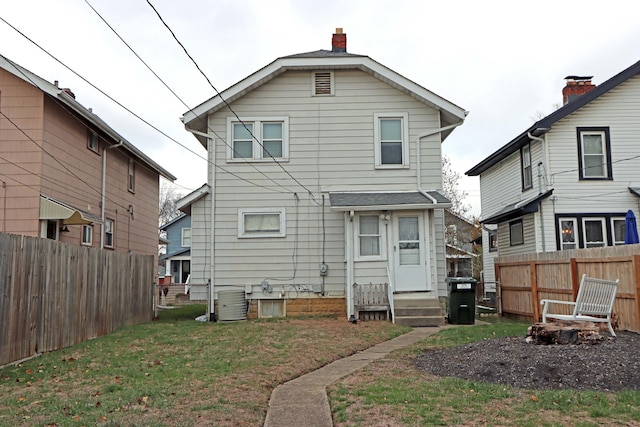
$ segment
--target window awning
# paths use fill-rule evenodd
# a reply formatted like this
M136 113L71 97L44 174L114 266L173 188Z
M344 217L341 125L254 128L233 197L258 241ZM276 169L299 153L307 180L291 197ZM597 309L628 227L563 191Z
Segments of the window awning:
M41 195L40 198L40 219L45 220L62 220L63 224L68 225L80 225L96 223L103 223L100 217L91 213L76 208L66 203L53 198L49 196Z
M418 210L447 208L451 207L451 202L443 195L436 191L406 191L404 192L330 192L329 195L331 210L338 211L363 211L386 210Z
M534 197L508 205L490 217L481 221L482 224L497 224L506 221L528 214L533 213L538 211L540 201L548 197L553 193L553 188L543 193L541 193Z

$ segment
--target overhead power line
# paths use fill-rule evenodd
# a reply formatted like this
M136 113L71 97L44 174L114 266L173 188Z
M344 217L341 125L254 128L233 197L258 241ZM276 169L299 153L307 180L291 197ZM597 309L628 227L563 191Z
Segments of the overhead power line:
M0 16L0 20L10 27L19 34L50 57L103 95L145 124L171 141L177 144L188 151L223 171L237 178L254 186L262 188L268 191L284 193L282 191L276 190L254 182L238 175L213 162L197 153L173 138L128 108L99 88L60 60L3 18ZM54 98L53 98L56 102L60 102ZM33 81L32 83L37 87L37 86Z

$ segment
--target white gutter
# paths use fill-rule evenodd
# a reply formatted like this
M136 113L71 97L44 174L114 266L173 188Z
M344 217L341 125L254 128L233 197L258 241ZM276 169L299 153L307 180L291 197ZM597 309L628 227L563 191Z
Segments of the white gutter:
M419 190L422 186L421 167L420 146L420 142L422 138L436 134L459 126L464 123L464 119L457 123L426 132L417 136L416 141L416 153L417 157L416 161L417 177L417 187Z
M215 218L216 184L215 180L216 174L214 162L208 162L208 182L210 189L211 200L210 225L211 240L210 245L210 271L209 290L208 303L209 321L213 322L216 320L215 315ZM215 155L215 145L213 137L209 134L198 131L185 126L185 129L192 134L203 137L208 141L207 146L208 158Z
M104 249L105 220L105 212L106 190L106 169L107 149L117 148L122 146L125 144L121 139L117 144L110 146L105 146L103 149L102 178L101 201L101 216L102 222L101 226L100 249Z
M355 315L353 295L354 275L354 259L353 239L351 238L353 231L353 223L354 211L345 211L344 219L345 223L345 229L347 238L346 241L346 251L347 295L347 319L350 319L352 315Z

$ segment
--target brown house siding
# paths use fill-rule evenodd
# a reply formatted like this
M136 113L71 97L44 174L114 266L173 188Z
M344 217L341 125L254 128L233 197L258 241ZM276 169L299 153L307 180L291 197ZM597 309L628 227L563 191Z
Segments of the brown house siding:
M112 147L119 141L100 139L98 153L88 148L89 123L62 103L50 97L27 82L0 68L0 111L10 117L11 121L0 115L0 231L31 236L41 236L40 223L40 194L48 195L100 218L102 211L102 190L104 147ZM135 157L135 193L128 191L128 167L131 154L123 148L107 148L106 153L106 180L105 217L115 221L113 249L117 251L157 255L158 199L159 173ZM68 232L60 233L59 240L66 243L81 245L82 225L68 225ZM100 248L102 229L101 224L93 223L92 247ZM128 211L128 206L133 206L133 218Z

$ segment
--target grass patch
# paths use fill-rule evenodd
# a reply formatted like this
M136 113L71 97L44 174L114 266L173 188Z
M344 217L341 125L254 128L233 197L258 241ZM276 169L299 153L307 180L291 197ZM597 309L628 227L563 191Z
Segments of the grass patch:
M320 367L347 354L351 354L403 333L409 329L386 322L363 322L353 325L343 319L327 318L300 319L296 318L214 323L193 321L207 310L201 305L186 305L175 309L160 311L158 320L146 324L123 328L108 335L0 370L0 425L27 426L41 425L78 426L94 425L101 426L188 426L205 425L228 426L248 426L263 425L271 392L277 385Z
M640 392L628 391L615 393L581 392L571 390L553 391L521 390L502 385L482 383L453 378L437 377L416 369L411 361L427 347L443 347L456 346L484 339L525 335L528 324L506 321L497 321L487 325L463 326L446 328L409 348L396 351L386 358L372 363L362 370L335 383L328 390L335 426L397 425L402 426L472 425L547 426L604 426L637 425L640 420Z

